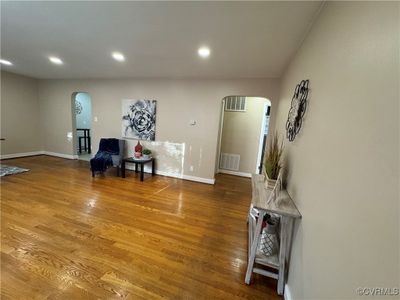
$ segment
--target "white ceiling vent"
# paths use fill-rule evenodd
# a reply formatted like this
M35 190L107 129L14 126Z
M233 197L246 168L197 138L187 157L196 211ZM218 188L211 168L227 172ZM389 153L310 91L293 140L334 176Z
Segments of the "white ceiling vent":
M225 97L225 111L231 111L242 112L246 111L246 97L242 96L227 96L229 97Z

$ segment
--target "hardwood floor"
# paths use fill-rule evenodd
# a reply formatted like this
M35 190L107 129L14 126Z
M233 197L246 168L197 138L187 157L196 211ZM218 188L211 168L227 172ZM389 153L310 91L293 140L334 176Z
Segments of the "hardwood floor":
M217 177L217 182L215 186L159 176L151 177L147 175L142 183L134 173L128 172L126 178L116 177L115 170L109 170L105 176L92 178L87 162L42 156L5 160L6 164L32 169L30 172L1 178L1 299L112 299L116 298L135 299L283 299L276 294L276 281L256 274L250 286L244 284L247 255L247 234L246 219L251 193L250 179L225 175Z

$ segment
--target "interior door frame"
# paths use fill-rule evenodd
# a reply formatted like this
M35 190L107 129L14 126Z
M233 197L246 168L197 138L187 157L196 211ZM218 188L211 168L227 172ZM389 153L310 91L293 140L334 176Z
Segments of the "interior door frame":
M262 124L260 129L260 133L258 149L255 174L259 174L259 167L261 162L261 158L264 150L263 148L264 130L266 123L268 110L272 105L271 101L267 97L257 96L243 96L247 98L253 97L256 98L262 98L266 100L264 104L263 113L263 117ZM227 96L222 99L222 103L220 115L219 129L218 133L217 148L217 152L215 170L215 174L222 173L219 167L221 155L222 139L224 123L224 119L225 105L226 100L224 99L229 96ZM246 177L250 177L250 173L232 172L232 175L242 176ZM268 131L267 134L268 136ZM227 172L222 172L225 173Z
M220 169L219 169L221 153L222 136L224 120L225 102L225 98L223 98L221 104L220 120L219 127L218 141L217 152L217 156L215 170L215 174L216 174L220 173Z
M76 126L76 113L75 109L76 97L79 93L84 93L89 95L90 99L91 118L90 123L91 127L90 130L90 134L92 138L93 136L93 103L91 94L89 92L81 91L77 91L72 93L71 98L71 102L72 122L72 137L73 151L73 155L75 159L79 159L79 154L77 149L78 145L78 140ZM93 144L92 142L91 145L92 150L93 150ZM93 155L93 151L90 152L92 152L92 157ZM92 141L93 142L93 138Z
M259 148L257 158L255 174L259 174L259 171L260 173L259 167L261 163L261 158L264 150L263 147L264 131L266 124L268 108L271 106L271 102L267 99L266 103L264 103L263 118L262 124L260 132L259 144ZM267 134L268 136L268 131Z

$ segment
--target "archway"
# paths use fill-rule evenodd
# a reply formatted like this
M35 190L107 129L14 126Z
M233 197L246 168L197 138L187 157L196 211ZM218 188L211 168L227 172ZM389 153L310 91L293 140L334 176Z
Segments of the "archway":
M222 99L221 115L218 144L216 169L216 173L223 173L240 176L250 177L252 173L261 173L265 149L268 133L271 104L270 100L264 97L236 96L227 96Z

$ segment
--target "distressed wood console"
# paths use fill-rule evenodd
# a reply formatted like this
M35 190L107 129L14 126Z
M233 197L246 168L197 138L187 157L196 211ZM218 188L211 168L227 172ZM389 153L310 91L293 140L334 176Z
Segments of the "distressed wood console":
M248 219L248 234L249 238L248 261L248 265L245 280L246 284L250 284L252 272L273 278L278 280L277 293L282 295L284 291L284 287L287 277L287 265L290 254L291 241L293 228L293 221L297 218L301 218L301 214L290 197L286 190L280 190L275 200L269 201L272 191L266 189L264 185L264 175L252 174L252 201L250 207ZM263 218L267 213L274 214L280 217L279 249L278 254L270 256L265 256L259 249ZM269 267L272 271L259 268L262 266Z

